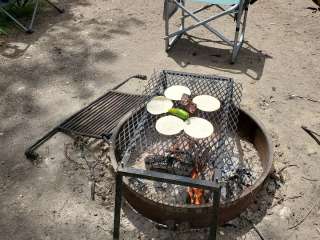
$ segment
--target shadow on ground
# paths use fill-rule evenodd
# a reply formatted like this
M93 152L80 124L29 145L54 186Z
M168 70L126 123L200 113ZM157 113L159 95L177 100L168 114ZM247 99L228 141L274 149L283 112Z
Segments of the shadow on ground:
M64 7L66 13L60 14L54 9L48 6L40 11L35 23L33 34L28 34L16 29L5 38L4 43L0 44L0 56L13 60L5 65L0 66L0 76L1 80L0 89L2 95L0 99L7 104L0 105L0 114L4 121L21 113L30 119L47 115L48 110L41 107L39 93L50 93L51 99L54 94L67 94L71 98L86 100L94 96L95 89L108 88L106 81L112 81L113 77L111 72L105 66L116 61L119 57L116 52L108 48L106 42L111 39L115 39L122 35L130 35L133 28L143 26L144 22L132 16L124 16L118 21L110 21L86 17L73 14L72 7L79 5L85 7L91 4L85 0L79 1L73 0L58 5ZM37 51L31 51L39 54L28 55L27 50L36 43Z
M6 37L4 37L4 42L0 46L0 55L7 58L18 58L24 54L34 42L38 40L49 28L61 22L71 19L74 15L70 12L72 4L76 3L83 6L90 5L87 0L83 0L79 1L69 1L61 2L57 3L57 6L66 11L62 14L57 11L43 0L40 5L37 13L35 19L33 27L34 32L32 34L26 33L12 21L8 19L8 23L9 31ZM18 13L17 15L14 8L8 9L12 15L14 15L24 26L29 26L32 16L34 3L30 3L25 7L29 9L25 11L22 9L17 9ZM20 10L24 14L27 16L18 16L21 15Z
M189 65L197 65L206 67L217 70L234 74L244 74L254 80L260 80L262 76L266 59L272 57L267 54L265 54L247 42L244 43L243 47L240 51L238 58L235 64L230 64L231 56L231 47L227 46L220 41L214 41L207 39L200 38L186 34L186 37L178 40L175 46L168 52L168 56L176 61L181 67L185 67Z

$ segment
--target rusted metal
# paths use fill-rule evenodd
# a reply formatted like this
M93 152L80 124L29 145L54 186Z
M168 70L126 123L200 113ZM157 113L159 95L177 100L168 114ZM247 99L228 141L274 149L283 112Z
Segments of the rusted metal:
M251 204L259 190L261 189L265 180L271 171L272 167L272 146L270 137L264 127L263 124L252 115L240 109L239 119L237 128L239 137L248 141L254 145L258 152L263 169L263 173L252 186L245 189L240 196L226 203L222 201L219 208L219 224L222 224L238 216ZM142 194L130 188L127 179L124 179L123 190L124 196L132 207L144 216L152 220L161 224L165 224L169 221L173 222L177 224L187 222L193 228L209 227L212 222L213 217L212 204L193 205L177 205L173 206L160 203L147 198ZM110 155L113 167L116 169L118 168L119 155L116 151L115 141L119 132L124 124L132 114L132 112L126 115L120 122L118 126L114 129L111 141Z
M36 159L38 155L35 151L44 143L50 139L54 135L60 131L69 135L82 136L100 139L111 134L113 128L117 125L119 121L127 112L131 110L145 98L143 96L118 92L116 90L133 78L137 78L145 81L147 77L144 75L135 75L128 78L94 101L84 108L74 114L65 120L36 142L26 150L25 154L28 159L32 160Z

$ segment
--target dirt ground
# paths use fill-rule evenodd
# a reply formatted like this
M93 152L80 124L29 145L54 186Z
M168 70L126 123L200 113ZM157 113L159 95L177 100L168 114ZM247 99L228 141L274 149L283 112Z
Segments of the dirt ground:
M274 164L277 171L282 170L282 181L269 180L259 198L244 215L252 220L264 239L320 239L320 200L319 145L300 128L302 124L320 133L320 103L298 98L289 98L290 94L298 95L320 100L320 12L314 12L306 7L314 7L312 1L291 1L261 0L250 7L245 45L236 64L229 65L229 49L220 43L209 39L217 40L204 29L199 29L189 33L204 39L184 37L169 54L164 51L162 9L163 1L138 0L134 1L124 0L71 0L59 2L67 11L60 16L54 9L46 8L37 17L34 34L28 35L14 30L9 35L0 39L0 230L0 240L59 239L112 239L113 212L113 179L108 173L104 181L109 190L100 194L95 201L89 201L88 168L82 163L68 160L64 153L65 144L74 142L69 137L58 135L41 148L42 161L34 165L24 157L24 151L30 144L72 113L89 103L128 76L138 73L149 75L156 69L167 69L232 77L243 85L242 108L254 114L264 123L274 140ZM205 239L206 232L182 230L173 232L158 227L137 214L125 204L122 216L122 238L127 239ZM260 239L252 224L244 224L240 217L230 224L219 229L218 239ZM129 92L142 92L143 82L133 81L121 90ZM231 18L219 23L229 34L235 28ZM100 172L108 168L101 167ZM297 227L288 229L298 223Z

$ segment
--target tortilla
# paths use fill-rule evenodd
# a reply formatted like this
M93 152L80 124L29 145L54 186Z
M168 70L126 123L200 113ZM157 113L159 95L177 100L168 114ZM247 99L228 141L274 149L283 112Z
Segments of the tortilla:
M183 130L184 126L184 121L181 119L177 117L169 115L170 116L165 116L158 119L156 123L156 130L160 133L164 135L168 135L169 136L177 134Z
M150 114L157 115L169 112L167 111L173 107L173 102L165 97L166 96L156 96L151 99L149 103L148 101L146 108L147 110Z
M184 130L186 134L190 136L191 137L198 139L209 137L214 131L213 125L207 120L202 118L196 117L192 117L185 121L185 123Z
M191 92L189 88L185 86L179 85L173 85L165 90L164 95L169 99L178 101L179 99L180 101L183 95L184 94L191 95Z
M209 112L217 111L220 107L221 106L220 101L216 98L212 96L208 95L201 95L194 97L192 101L196 104L198 109L202 111Z

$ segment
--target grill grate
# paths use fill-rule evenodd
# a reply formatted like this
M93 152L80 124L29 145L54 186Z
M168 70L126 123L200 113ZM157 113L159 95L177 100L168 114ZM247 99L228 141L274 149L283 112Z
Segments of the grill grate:
M109 91L104 95L99 98L76 114L72 116L57 127L62 131L73 134L97 138L102 138L102 136L110 134L110 133L117 124L122 117L136 106L140 104L143 99L143 97L139 95L126 94L118 92L113 91Z
M174 71L163 71L159 72L155 72L148 82L144 92L144 99L139 106L135 108L135 112L122 126L118 134L116 141L117 151L124 164L131 167L140 167L142 163L136 163L144 158L145 153L151 153L156 156L169 156L171 150L178 144L180 151L190 153L192 159L200 159L206 166L203 171L201 178L212 181L213 174L215 169L220 168L223 178L227 178L236 171L237 167L234 163L233 159L238 117L238 110L241 99L241 85L234 82L231 78L227 78L209 75L204 75L178 72ZM147 112L145 106L152 97L164 94L165 89L173 85L182 85L186 86L191 90L192 98L198 95L206 94L211 95L219 99L221 103L221 109L215 112L209 113L199 111L197 116L209 120L213 125L215 129L215 134L211 137L195 141L182 132L178 135L171 137L161 135L155 129L155 122L164 115L152 115ZM135 187L132 187L138 191L141 191Z

